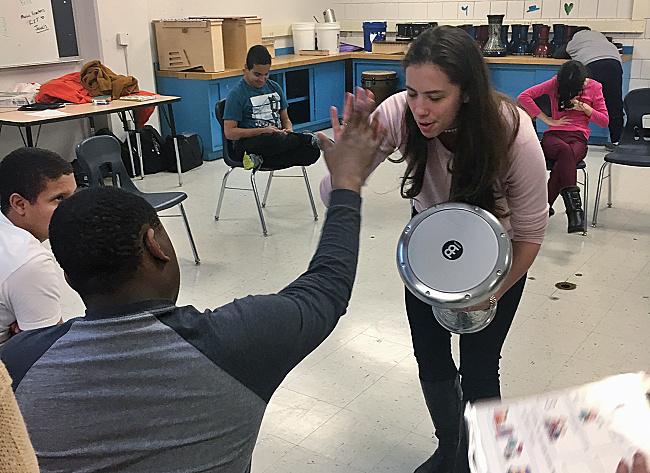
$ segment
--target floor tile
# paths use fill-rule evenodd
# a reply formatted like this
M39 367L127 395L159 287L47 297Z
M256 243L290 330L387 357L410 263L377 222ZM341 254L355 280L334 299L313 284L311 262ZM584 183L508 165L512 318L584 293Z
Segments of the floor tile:
M253 464L253 473L280 473L284 472L299 473L365 473L364 471L336 461L315 453L300 446L296 446L263 472L258 472Z
M321 427L299 444L300 446L352 467L365 471L371 471L387 455L389 451L406 438L410 431L392 425L373 416L362 415L346 409L343 409Z

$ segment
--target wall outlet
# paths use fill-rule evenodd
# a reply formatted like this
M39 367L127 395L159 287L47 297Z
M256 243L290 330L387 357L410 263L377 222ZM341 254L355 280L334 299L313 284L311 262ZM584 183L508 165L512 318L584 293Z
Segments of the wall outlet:
M117 33L116 37L118 46L122 46L125 47L129 45L129 33L123 32L119 32L121 33Z

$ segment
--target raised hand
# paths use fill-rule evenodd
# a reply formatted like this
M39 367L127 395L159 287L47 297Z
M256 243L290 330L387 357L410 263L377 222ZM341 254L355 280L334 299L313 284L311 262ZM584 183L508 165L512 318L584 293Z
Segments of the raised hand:
M371 121L369 117L374 109L374 101L372 94L358 87L354 98L351 94L346 98L347 126L340 126L339 137L334 144L322 133L318 134L324 154L325 160L331 175L332 189L345 188L359 192L373 168L373 162L375 154L383 139L383 130L376 116Z
M334 106L330 107L330 115L332 127L334 134L334 141L338 141L342 135L346 125L349 121L351 113L354 107L355 97L351 93L346 93L344 103L342 122L339 122L338 111ZM369 90L365 90L365 100L368 106L374 109L375 104L374 101L374 94Z

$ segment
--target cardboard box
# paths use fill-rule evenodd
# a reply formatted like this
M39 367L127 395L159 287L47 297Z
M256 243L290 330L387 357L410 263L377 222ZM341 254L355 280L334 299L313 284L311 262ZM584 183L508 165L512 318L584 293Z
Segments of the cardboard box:
M408 50L411 43L410 41L377 41L372 43L372 53L393 54L405 54Z
M275 58L275 41L274 39L271 39L267 40L263 40L262 43L267 49L272 58Z
M262 37L261 18L251 17L232 17L223 19L223 41L225 65L226 69L240 69L244 66L247 53L251 46L262 44Z
M159 63L160 70L171 70L178 71L198 67L202 67L205 72L220 72L225 70L223 40L222 19L188 19L184 20L154 20Z

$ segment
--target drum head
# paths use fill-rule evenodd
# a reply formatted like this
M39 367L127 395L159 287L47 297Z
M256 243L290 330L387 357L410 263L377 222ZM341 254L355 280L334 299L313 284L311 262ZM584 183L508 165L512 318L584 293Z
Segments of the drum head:
M362 72L361 77L362 80L389 80L397 78L397 73L393 71L385 71L378 70L374 71L366 71Z
M448 308L466 308L485 300L497 291L509 271L512 257L510 239L500 222L490 213L475 206L459 203L443 203L428 209L415 216L403 231L398 244L397 257L399 272L405 284L418 298L431 305Z

